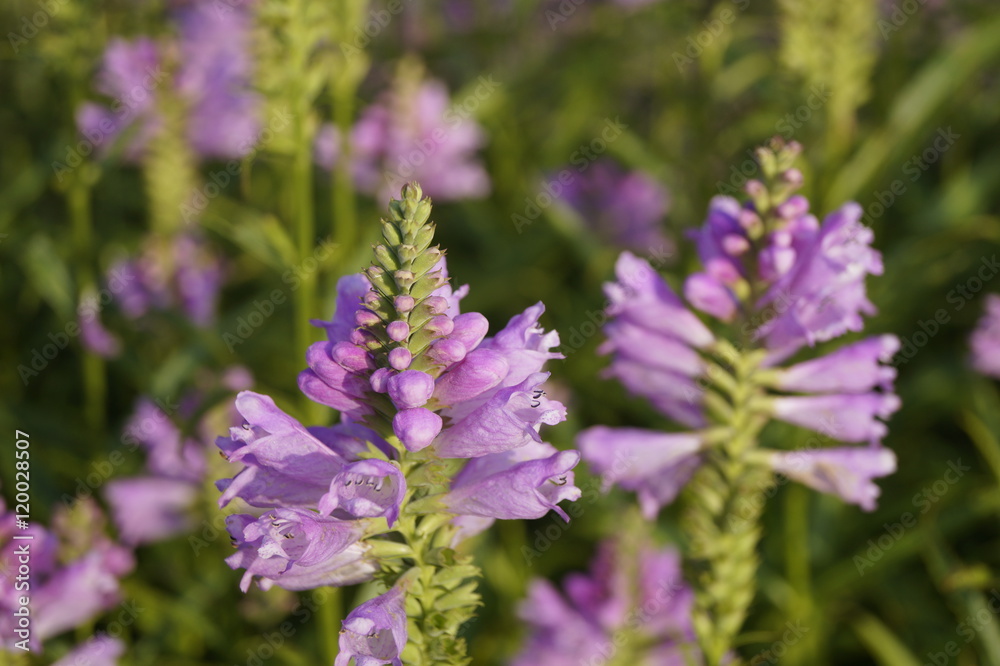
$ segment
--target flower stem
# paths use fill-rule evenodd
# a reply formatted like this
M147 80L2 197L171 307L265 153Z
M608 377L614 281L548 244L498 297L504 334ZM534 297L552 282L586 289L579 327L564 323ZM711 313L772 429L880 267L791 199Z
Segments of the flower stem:
M343 617L342 608L342 588L330 587L327 591L327 596L323 603L318 606L317 613L323 663L332 664L338 655L339 649L339 643L338 638Z
M84 174L78 173L66 193L75 247L77 254L77 273L81 295L96 286L96 280L91 264L92 232L92 218L90 208L90 187ZM97 437L103 431L105 423L106 388L105 365L102 357L84 348L81 365L84 387L84 413L86 422ZM88 169L89 165L81 165L80 170Z
M719 666L727 656L742 626L755 593L755 580L758 564L756 548L761 532L759 521L771 475L766 468L748 458L764 421L754 413L752 405L758 392L752 378L756 363L751 353L733 358L736 388L731 411L725 425L730 428L731 438L707 455L707 461L696 474L689 487L689 509L685 516L685 526L688 536L688 568L695 590L694 626L707 666Z
M405 577L410 578L408 596L412 602L407 607L410 624L407 646L403 653L404 663L415 666L428 666L440 664L463 666L469 663L465 638L458 638L458 631L472 616L481 599L475 591L480 573L478 568L471 564L471 558L458 555L450 546L457 529L451 522L452 516L446 513L419 514L412 510L414 502L436 495L443 487L427 482L422 479L449 478L455 472L453 468L459 461L437 459L425 451L418 454L403 453L401 463L410 488L404 504L397 530L412 551L411 565L399 571L396 580ZM394 444L399 444L395 437L390 437Z

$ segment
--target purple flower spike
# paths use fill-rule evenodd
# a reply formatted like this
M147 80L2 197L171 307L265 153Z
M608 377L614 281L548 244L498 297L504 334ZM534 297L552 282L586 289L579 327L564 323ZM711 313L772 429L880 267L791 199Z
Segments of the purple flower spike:
M394 416L392 424L394 432L408 451L419 451L433 443L435 439L442 430L443 422L442 418L436 413L424 408L414 408L400 411Z
M570 518L557 503L563 500L575 501L582 495L581 490L574 485L572 470L581 459L577 451L560 451L546 458L520 462L497 472L504 459L503 454L471 460L455 479L450 492L445 495L441 502L456 514L502 519L539 519L551 510L555 511L568 523Z
M388 394L398 409L404 410L423 406L430 398L434 391L435 384L433 378L423 372L415 370L407 370L389 377L387 383Z
M879 364L890 361L900 346L899 339L892 335L883 335L869 338L843 347L822 357L794 365L780 371L777 387L785 391L808 392L860 393L878 387L890 392L896 375L895 368Z
M548 378L549 373L535 373L517 385L499 390L483 403L469 410L456 408L446 411L445 415L457 421L442 432L436 443L436 450L439 456L446 458L472 458L500 452L523 446L533 441L541 441L537 431L542 424L554 425L566 419L566 409L561 403L547 399L538 387Z
M878 446L852 447L772 453L771 466L777 472L822 492L837 495L846 502L856 504L866 511L874 511L880 491L872 480L896 472L896 456L891 450Z
M662 507L672 502L700 464L701 439L698 435L685 433L664 433L631 428L612 428L597 426L583 431L578 438L578 445L585 460L601 476L606 490L614 483L625 489L636 492L645 517L652 520Z
M331 481L329 492L320 499L318 506L321 514L329 515L339 508L345 511L352 516L359 518L385 516L390 528L398 517L401 503L406 493L406 482L399 468L387 462L375 459L363 460L346 465Z
M385 593L360 605L351 612L344 621L339 641L340 651L333 666L347 666L353 657L357 666L381 666L388 664L395 666L402 666L400 655L408 640L406 611L405 610L405 592L400 586L396 586Z
M886 419L900 407L900 400L895 394L873 393L859 394L834 394L811 396L778 397L773 400L774 415L778 418L793 424L819 432L841 441L877 443L887 434L887 426L875 417Z
M969 340L972 351L972 365L978 372L993 377L1000 378L1000 296L992 294L986 297L986 311Z
M227 528L238 551L226 560L232 569L242 568L246 570L241 583L241 589L246 592L255 576L271 581L265 586L262 580L262 589L274 583L291 590L308 589L324 585L345 585L367 580L374 569L365 558L366 547L358 542L367 525L364 521L344 521L323 517L305 509L274 509L257 518L242 513L227 517Z

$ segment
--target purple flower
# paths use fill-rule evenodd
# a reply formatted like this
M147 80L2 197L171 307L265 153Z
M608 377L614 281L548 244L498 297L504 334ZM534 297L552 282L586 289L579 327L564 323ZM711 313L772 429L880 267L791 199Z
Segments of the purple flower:
M824 356L797 364L778 371L777 387L784 391L807 392L861 393L876 387L891 392L896 375L896 369L879 363L887 363L899 349L899 339L892 335L883 335L868 338L845 346Z
M578 437L578 445L584 458L602 478L605 490L616 484L627 490L636 492L644 515L652 520L662 507L672 502L700 464L703 444L700 435L687 433L664 433L631 428L612 428L597 426L583 431Z
M330 483L330 490L319 501L318 508L322 514L328 515L340 508L347 512L350 516L359 518L385 516L390 528L398 517L401 503L406 493L407 486L404 477L397 467L387 462L375 459L347 463L333 478Z
M86 349L96 355L106 359L114 358L120 355L122 349L120 339L103 326L98 312L81 312L79 318L81 342Z
M353 657L357 666L380 666L386 664L394 666L402 666L401 653L407 642L408 637L404 590L398 585L385 593L360 605L351 612L343 622L339 641L340 651L333 666L347 666Z
M875 314L875 306L867 299L864 280L868 274L880 275L883 271L880 253L870 247L873 237L873 232L861 222L862 208L854 203L848 203L826 217L819 229L805 229L791 232L790 246L795 251L794 264L776 280L757 308L773 307L778 315L759 328L757 334L763 338L767 347L780 356L789 354L804 345L828 340L850 331L860 331L863 327L862 314Z
M873 511L880 491L872 479L885 476L896 471L896 457L893 452L880 446L852 447L786 452L772 452L771 457L771 466L777 472L820 491L836 495L846 502L859 505L866 511Z
M812 396L792 396L773 398L773 413L776 418L813 430L842 441L878 443L887 433L887 426L875 417L886 419L900 407L900 400L895 394L873 393L856 394L827 394Z
M138 401L134 413L126 425L124 431L124 438L145 447L147 454L147 468L156 476L185 480L198 484L203 478L206 468L204 456L204 447L196 440L184 437L161 407L149 399L142 398Z
M17 571L17 549L27 542L12 540L13 533L31 536L31 609L33 621L29 645L35 652L45 640L81 625L120 601L119 579L132 570L134 561L130 551L109 541L101 535L93 535L82 554L64 564L60 563L59 540L56 535L33 523L27 531L15 529L15 515L8 511L0 519L0 560L8 571L0 580L0 632L6 646L12 647L16 639L14 610L20 606L19 599L25 593L16 589L13 572Z
M972 352L972 365L979 373L1000 378L1000 296L992 294L987 296L985 312L972 335L970 341Z
M248 8L245 4L230 6L221 12L218 5L202 0L185 6L177 11L176 19L179 26L180 40L179 47L181 63L175 83L176 89L191 110L188 120L188 138L195 151L201 156L228 159L242 158L255 146L260 129L259 110L262 100L252 89L253 66L250 56L252 22Z
M603 158L593 163L581 174L563 171L571 174L571 180L565 184L560 197L576 210L586 222L602 239L644 255L669 256L674 253L674 245L664 234L661 224L670 204L668 192L649 176L639 171L626 172L611 160Z
M368 442L388 447L372 431L354 424L344 424L330 428L307 428L278 408L270 397L244 390L237 396L236 407L247 422L243 428L232 428L228 438L219 437L217 444L231 462L242 462L246 465L234 478L217 481L218 488L224 491L219 500L220 507L224 507L236 496L253 506L266 507L315 507L323 496L331 491L331 482L350 459L365 450Z
M616 378L632 393L647 398L662 413L688 426L699 427L704 424L701 402L702 389L694 379L704 368L696 349L707 347L715 338L646 261L637 258L629 252L623 252L616 264L617 282L604 285L610 304L608 314L611 320L605 328L608 338L598 351L612 354L612 361L605 375Z
M366 556L367 547L359 541L367 527L366 521L342 521L335 518L325 517L304 509L279 508L271 510L258 518L243 514L227 516L227 528L237 549L236 553L225 560L232 569L244 568L245 572L240 587L245 593L254 577L262 577L261 586L265 590L273 584L292 590L309 589L325 585L348 585L368 580L375 569Z
M679 556L673 549L656 549L645 543L635 552L627 551L621 543L606 542L601 545L588 573L577 573L568 575L564 583L565 596L546 579L535 579L530 583L528 598L520 604L519 615L528 626L530 636L512 666L543 664L557 666L574 666L612 660L618 652L621 632L627 630L634 638L636 663L678 666L689 663L683 658L686 651L696 664L701 662L697 649L693 647L694 633L690 618L693 610L693 594L683 581Z
M187 112L186 131L188 142L195 153L204 158L236 159L245 156L255 144L259 131L259 96L251 90L252 66L248 55L251 24L249 15L244 7L228 7L224 12L208 1L184 5L175 15L180 35L178 43L158 44L147 38L140 38L131 43L118 39L110 42L96 84L97 91L113 100L109 108L91 103L81 105L76 118L79 131L104 152L120 137L126 139L123 151L126 160L136 162L142 160L150 140L162 129L163 121L157 108L157 100L163 97L161 86L173 87L171 94L181 99ZM167 82L168 72L161 61L176 56L179 60L175 79Z
M160 242L154 237L148 238L138 257L117 262L109 272L106 280L126 316L136 320L152 310L164 310L174 307L178 308L198 327L205 328L213 325L217 312L219 296L225 275L223 263L200 236L182 232L168 242Z
M159 541L187 531L193 523L189 512L195 501L198 491L198 486L186 480L160 477L137 477L125 479L115 479L108 482L105 491L105 496L111 508L113 518L123 541L133 545Z
M446 87L438 81L428 81L418 85L403 82L364 111L351 133L351 168L358 190L377 195L379 201L385 201L408 181L417 179L428 196L441 201L483 197L489 193L490 179L474 153L486 143L482 130L474 120L454 114ZM332 125L321 130L316 142L316 161L325 168L332 169L341 157L340 138Z
M77 647L53 664L53 666L117 666L119 660L125 652L125 646L122 641L108 636L99 634L90 638L87 642Z
M538 447L528 447L481 457L469 461L453 481L451 490L440 500L450 511L457 514L499 519L539 519L553 509L568 523L570 518L558 504L562 500L574 501L580 498L581 490L575 486L572 470L580 460L580 454L575 451L557 451L549 445L543 445L549 456L524 460L520 456L528 453L537 455Z
M95 85L98 92L114 100L110 109L93 103L85 103L77 110L76 119L79 132L104 153L131 124L137 124L125 137L127 141L123 147L124 157L130 161L138 161L151 137L156 131L160 122L156 112L153 91L164 75L156 43L147 38L138 38L133 43L117 38L109 41Z

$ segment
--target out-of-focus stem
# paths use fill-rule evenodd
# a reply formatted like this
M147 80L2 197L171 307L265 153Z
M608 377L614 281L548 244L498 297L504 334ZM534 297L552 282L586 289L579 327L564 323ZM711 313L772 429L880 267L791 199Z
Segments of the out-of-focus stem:
M95 286L95 278L91 263L92 233L92 220L90 212L90 187L87 183L84 174L77 173L67 192L67 203L70 217L76 255L76 270L78 277L80 298ZM106 385L104 362L100 356L84 348L81 364L84 394L84 416L87 424L95 434L103 433L105 423ZM79 169L86 169L88 165L81 165Z

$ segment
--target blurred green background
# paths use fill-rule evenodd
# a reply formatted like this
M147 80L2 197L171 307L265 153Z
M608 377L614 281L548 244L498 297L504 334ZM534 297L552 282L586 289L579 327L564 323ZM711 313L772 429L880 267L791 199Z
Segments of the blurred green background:
M892 419L886 444L898 453L899 472L883 480L879 510L870 514L800 488L781 487L768 504L759 594L751 612L743 654L773 664L765 651L791 621L809 629L779 660L788 664L925 664L953 640L961 651L945 663L1000 665L1000 620L985 604L1000 588L1000 391L968 367L968 337L987 293L1000 293L1000 281L972 279L1000 250L1000 14L994 1L736 0L714 3L666 0L632 8L608 2L411 3L353 60L331 45L357 34L350 20L380 7L257 1L261 30L275 30L282 7L315 12L316 46L297 71L283 55L260 53L260 82L279 71L288 79L262 91L273 106L301 79L316 89L303 108L308 127L337 117L348 124L389 85L403 64L447 83L456 101L473 94L483 75L500 84L471 112L488 136L481 155L493 185L487 198L436 204L434 216L455 284L472 285L463 309L486 313L495 328L537 300L547 304L543 323L568 341L603 306L602 286L620 249L596 235L565 206L548 206L526 226L516 222L546 182L616 119L627 128L607 145L606 157L651 175L670 192L671 207L662 225L677 247L660 267L675 286L697 263L684 231L699 224L711 196L738 191L749 150L777 134L804 144L805 192L819 215L850 199L862 204L885 262L885 274L867 282L878 311L866 330L926 341L898 362L901 409ZM330 317L336 277L362 268L383 206L367 195L338 199L334 175L297 161L296 148L277 141L264 147L203 214L204 235L229 268L216 323L206 331L166 312L141 328L109 309L101 318L123 342L123 355L107 362L84 352L77 337L27 383L17 371L74 317L81 295L123 253L135 253L156 222L157 202L175 171L153 176L116 158L88 159L61 182L53 166L77 140L73 116L82 100L96 98L92 84L108 39L169 31L160 2L66 0L16 53L5 45L0 63L0 284L5 322L0 329L0 420L5 458L13 449L13 429L31 432L33 520L48 520L63 495L121 444L123 425L139 395L171 400L236 363L252 371L255 387L304 419L331 414L307 414L296 394L295 377L304 364L296 344L296 310L287 302L231 353L222 338L302 260L293 225L301 210L288 197L304 172L311 180L316 239L345 240L333 211L348 202L358 227L319 270L313 316ZM186 535L137 550L138 568L125 582L125 595L146 609L126 631L128 664L245 664L285 620L294 626L267 663L314 664L326 630L307 611L315 595L237 590L240 574L225 566L226 538L196 553ZM513 611L531 576L553 577L586 567L597 541L613 531L633 499L617 491L601 498L596 480L580 469L586 510L567 528L555 518L501 524L472 544L484 571L485 607L468 631L476 664L499 664L516 652L521 631ZM597 374L606 362L594 353L602 336L582 334L552 370L569 408L569 421L549 431L548 439L567 449L580 429L593 424L660 425L654 411ZM4 2L0 20L10 41L41 4ZM872 548L909 511L920 521L887 548ZM562 534L529 563L521 553L555 524ZM971 468L956 484L935 484L958 461ZM5 499L12 500L12 454L0 464ZM199 523L214 518L215 491L206 485ZM129 452L114 476L140 471L143 455ZM792 447L804 432L774 427L766 433ZM676 514L666 511L656 529L667 540L676 533ZM52 640L46 659L65 652L72 638ZM921 157L941 135L954 137L946 148ZM929 323L942 308L948 319L929 335ZM203 178L220 165L205 162L190 177ZM109 615L75 637L107 626ZM343 83L354 105L335 89Z

